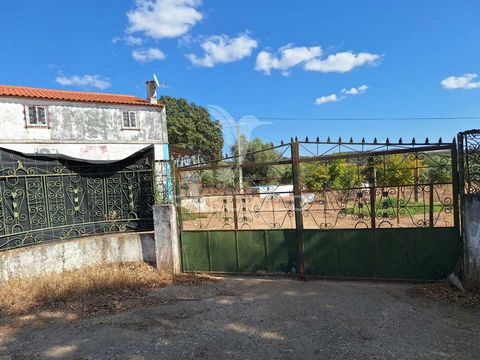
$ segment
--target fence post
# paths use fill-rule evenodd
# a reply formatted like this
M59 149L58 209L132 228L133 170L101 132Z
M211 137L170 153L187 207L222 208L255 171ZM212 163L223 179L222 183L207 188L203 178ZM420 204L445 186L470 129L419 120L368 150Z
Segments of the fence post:
M460 222L460 204L461 194L464 192L461 188L460 176L459 169L457 145L455 138L454 138L451 151L452 175L452 191L454 219L454 225L458 230L459 237L461 235Z
M454 186L453 194L455 197L455 187L456 185L458 194L454 199L454 207L457 200L457 214L456 219L454 216L454 222L457 221L462 247L462 252L463 258L461 263L462 268L461 271L464 282L468 277L468 260L469 258L467 242L465 231L465 185L466 187L465 178L465 164L464 141L464 134L460 132L457 135L457 141L455 151L457 155L455 160L457 171L457 179L453 181L453 188ZM452 154L452 162L454 160Z
M374 164L372 162L370 169L371 172L369 178L369 190L370 200L371 224L371 228L374 229L376 228L376 184L376 169ZM370 157L369 161L372 160Z
M296 236L298 248L298 270L300 280L305 280L304 252L303 229L302 198L301 193L300 170L300 164L299 143L299 141L291 142L292 168L293 182L294 202L295 214L296 232Z
M429 184L429 227L434 227L434 193L435 189L433 184Z
M237 230L238 230L238 208L237 199L237 195L234 188L234 190L232 196L233 213L234 223L234 229Z

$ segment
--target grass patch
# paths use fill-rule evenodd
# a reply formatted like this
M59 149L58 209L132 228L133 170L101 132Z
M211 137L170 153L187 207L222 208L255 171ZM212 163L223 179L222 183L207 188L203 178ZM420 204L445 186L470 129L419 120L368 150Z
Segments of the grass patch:
M408 205L401 205L398 207L399 215L400 217L405 216L405 217L410 216L421 214L429 214L429 204L424 205L423 203L415 203L415 202ZM397 207L396 202L392 200L392 202L384 205L382 204L376 204L376 212L377 216L378 216L384 213L390 216L397 216ZM344 213L348 215L357 214L361 214L365 216L370 216L370 210L366 206L361 208L355 207L348 207L344 209ZM433 206L433 210L434 214L438 214L447 207L437 202Z
M109 314L126 310L139 305L138 300L146 296L151 289L175 284L194 285L215 280L207 276L191 274L187 275L170 276L159 273L156 269L144 263L128 263L97 266L56 274L49 274L31 279L15 279L0 285L0 315L25 315L41 310L68 311L80 317Z
M182 214L181 214L183 222L184 221L197 220L204 219L209 217L209 214L199 213L195 213L185 208L182 208Z

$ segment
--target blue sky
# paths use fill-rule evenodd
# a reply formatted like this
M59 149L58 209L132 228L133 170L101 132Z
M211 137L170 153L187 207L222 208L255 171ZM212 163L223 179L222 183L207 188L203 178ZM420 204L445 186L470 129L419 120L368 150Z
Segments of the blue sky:
M96 0L68 1L1 0L0 7L1 32L0 37L0 84L122 93L145 97L144 82L155 74L168 85L158 93L179 97L229 113L237 120L247 115L263 118L283 118L258 127L245 125L244 132L275 142L295 136L390 138L451 138L460 130L480 127L480 79L474 75L480 74L480 0L351 1L211 0ZM435 120L317 121L300 119L349 118L458 117L477 116L476 120ZM227 128L226 141L234 138ZM241 123L257 124L248 118Z

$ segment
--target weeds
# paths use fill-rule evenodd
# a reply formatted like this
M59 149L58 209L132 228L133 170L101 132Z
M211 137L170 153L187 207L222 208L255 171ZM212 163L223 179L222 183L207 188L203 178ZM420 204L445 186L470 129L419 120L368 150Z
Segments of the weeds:
M96 266L83 269L70 271L59 274L50 274L30 279L15 279L0 285L0 315L19 315L28 314L40 310L55 310L72 312L81 317L110 313L127 310L130 302L147 295L150 289L176 284L194 285L199 283L213 280L207 276L197 275L188 275L170 276L161 274L154 268L143 263L120 264Z

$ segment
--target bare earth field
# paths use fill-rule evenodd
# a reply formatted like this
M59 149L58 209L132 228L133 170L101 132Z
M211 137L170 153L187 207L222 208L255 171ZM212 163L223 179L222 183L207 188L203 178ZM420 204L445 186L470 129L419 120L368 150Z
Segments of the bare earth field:
M480 312L478 307L470 307L433 300L412 293L413 285L350 282L302 281L283 279L249 278L223 278L217 281L196 282L151 289L141 296L119 311L78 316L75 312L48 310L37 311L30 315L3 315L0 321L0 359L227 359L480 359Z

